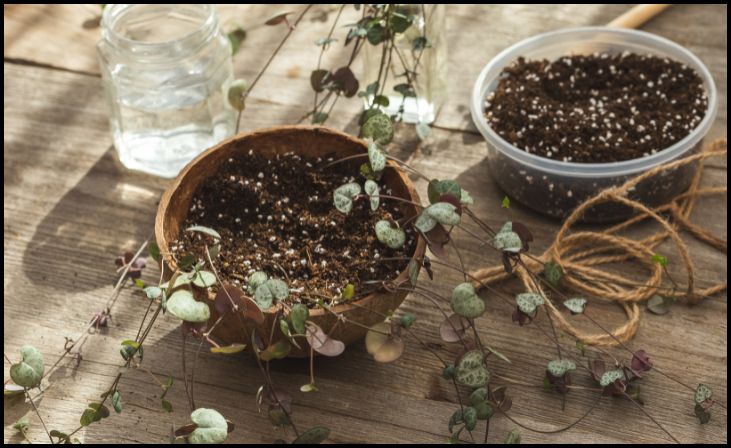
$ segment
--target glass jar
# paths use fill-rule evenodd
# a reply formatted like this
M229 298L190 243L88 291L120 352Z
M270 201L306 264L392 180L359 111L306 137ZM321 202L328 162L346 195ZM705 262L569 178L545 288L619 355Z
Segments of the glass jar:
M413 17L412 25L402 33L396 35L395 42L396 50L390 59L386 81L383 87L383 95L388 97L388 106L380 108L389 115L400 115L403 121L409 123L423 123L428 124L434 121L437 111L445 99L447 84L447 43L445 29L445 4L398 4L396 8L396 12ZM378 79L382 56L382 43L376 46L366 43L364 49L364 85L368 85ZM414 75L414 96L404 96L393 88L406 82L404 74L408 70ZM366 98L366 107L373 102L374 97L371 95Z
M182 167L204 150L232 134L235 126L235 112L226 99L226 92L233 79L232 55L229 41L220 28L215 8L211 5L116 4L105 6L102 21L102 36L97 46L104 87L110 112L110 124L120 161L127 167L165 177L175 177Z

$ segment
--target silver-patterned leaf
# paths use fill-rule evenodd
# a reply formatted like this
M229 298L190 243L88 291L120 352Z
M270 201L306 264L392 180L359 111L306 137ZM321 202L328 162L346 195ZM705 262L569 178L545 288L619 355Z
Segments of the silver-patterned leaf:
M43 376L44 370L43 356L34 346L26 345L21 348L20 352L22 360L18 364L13 364L10 368L10 376L14 383L20 386L31 388L39 385Z
M392 249L397 249L403 246L406 240L406 234L402 229L393 227L389 221L381 220L375 224L375 232L379 241Z
M558 360L553 360L548 363L547 370L555 377L562 377L568 372L576 369L576 365L573 361L566 359L560 359Z
M452 310L457 314L464 317L473 319L482 315L485 310L485 303L477 294L471 283L466 282L458 285L453 291L450 303Z
M573 314L582 314L586 305L587 301L586 299L581 297L576 298L572 298L567 300L563 302L564 306L570 310Z
M517 253L521 251L523 244L518 234L512 231L512 222L507 221L493 239L493 246L498 250Z
M191 413L191 419L197 426L195 430L188 436L188 441L192 444L221 444L226 440L228 432L228 423L224 417L218 412L212 409L203 408L199 408Z
M187 322L206 322L210 317L210 311L208 305L202 302L196 301L190 291L186 290L176 290L167 300L167 311L171 314Z
M438 202L429 206L425 211L429 216L438 222L443 225L456 225L460 223L461 217L456 211L457 208L452 204L445 202Z
M370 142L368 146L368 155L370 164L373 171L377 173L385 169L386 163L386 157L382 150L378 146L375 142Z
M437 221L435 220L426 213L425 209L417 218L414 225L417 229L423 233L426 233L433 229L436 225Z
M364 185L364 190L369 197L370 201L371 210L375 211L378 207L380 202L379 191L379 186L375 181L368 179Z
M517 295L516 296L516 302L520 310L524 313L529 315L533 314L538 306L544 304L544 300L542 296L538 294L534 293L522 293Z
M600 380L600 384L602 387L606 387L613 383L617 380L624 379L625 377L623 370L619 369L614 369L616 370L611 370L604 372Z
M351 182L338 187L334 192L333 197L335 207L342 213L347 214L352 210L353 202L353 198L362 192L359 183Z

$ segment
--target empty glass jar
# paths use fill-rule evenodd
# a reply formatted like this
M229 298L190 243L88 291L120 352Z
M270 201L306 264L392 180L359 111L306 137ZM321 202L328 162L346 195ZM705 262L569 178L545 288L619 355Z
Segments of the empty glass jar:
M165 177L174 177L180 169L202 151L234 133L235 112L228 103L226 92L233 79L231 44L220 28L215 8L211 5L115 4L105 6L102 22L102 36L97 46L103 82L110 110L110 125L120 160L126 167Z

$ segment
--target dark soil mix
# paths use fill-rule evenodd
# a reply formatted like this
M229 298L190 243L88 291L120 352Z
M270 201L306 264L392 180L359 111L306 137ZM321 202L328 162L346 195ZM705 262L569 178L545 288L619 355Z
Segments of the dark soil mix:
M247 157L228 160L216 175L205 180L195 193L183 229L196 224L213 228L221 234L221 248L216 265L222 280L245 286L247 276L256 271L265 271L269 276L286 280L293 294L289 298L296 302L300 292L317 299L321 296L339 299L345 286L353 283L357 295L375 287L363 283L369 280L387 280L395 278L408 264L407 260L383 260L384 258L411 257L416 247L415 233L406 228L407 242L402 249L394 250L378 242L374 230L375 223L382 219L405 220L397 202L382 200L377 211L370 211L369 200L356 200L349 215L342 214L333 206L333 191L342 184L359 180L341 173L357 173L361 160L347 161L324 168L334 157L307 159L290 152L272 160L250 151ZM204 260L207 237L198 233L181 231L180 238L171 244L171 252L179 259L189 252ZM382 186L381 194L391 194L390 190Z
M634 159L657 153L687 136L703 120L707 107L707 95L700 77L691 67L671 59L625 52L621 54L596 53L588 56L566 56L553 61L519 59L503 71L497 88L486 98L485 113L489 125L503 138L524 151L551 159L582 163L604 163Z

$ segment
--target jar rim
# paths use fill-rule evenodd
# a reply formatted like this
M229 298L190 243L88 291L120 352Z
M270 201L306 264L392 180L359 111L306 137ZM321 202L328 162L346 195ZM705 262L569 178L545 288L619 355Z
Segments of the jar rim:
M121 34L114 29L115 21L128 11L134 8L137 9L151 6L156 7L174 6L167 4L154 4L150 5L138 4L109 4L103 9L101 26L103 38L119 45L118 46L125 47L129 49L136 47L148 50L162 49L169 46L174 43L204 39L215 32L217 21L217 17L215 5L209 4L187 5L201 7L201 11L205 13L205 20L202 21L186 33L174 38L166 40L151 42L147 42L127 37Z

